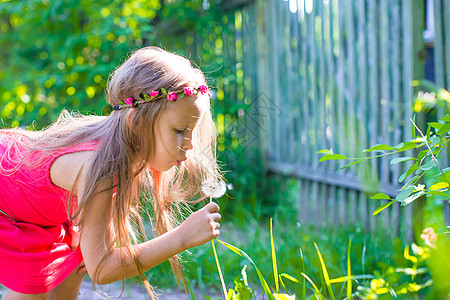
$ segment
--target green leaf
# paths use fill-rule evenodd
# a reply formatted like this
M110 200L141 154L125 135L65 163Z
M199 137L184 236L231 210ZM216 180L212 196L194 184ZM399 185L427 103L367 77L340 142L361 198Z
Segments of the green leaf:
M446 114L446 115L440 118L440 120L446 122L450 122L450 114Z
M399 193L395 199L395 200L399 202L403 202L408 196L410 196L413 192L415 188L414 186L410 186L406 188L405 188Z
M351 276L344 276L333 279L330 279L330 282L333 283L342 283L347 281L348 280L353 280L368 279L372 279L376 277L372 275L353 275Z
M428 161L419 168L421 170L427 171L431 169L432 168L437 166L435 162L431 159Z
M415 193L408 197L403 201L402 206L409 204L418 198L424 195L425 195L425 191L420 191L416 193Z
M148 94L144 94L144 100L149 101L151 99L149 95Z
M274 243L273 236L273 225L272 227L273 220L274 219L270 218L270 232L271 244L272 260L274 276L276 291L278 294L279 290L278 273L276 256Z
M409 150L414 149L417 147L417 143L415 142L408 141L406 142L400 147L398 151L400 152Z
M439 136L435 136L431 137L431 142L429 146L431 148L435 147L441 140Z
M285 278L293 282L300 283L299 280L292 276L288 274L284 273L280 274L280 276Z
M323 149L319 151L317 151L317 153L322 154L333 154L332 150L330 149Z
M351 163L347 164L342 167L337 170L340 171L351 166L356 164L362 161L363 160L359 160L355 161Z
M430 138L431 131L431 127L429 126L427 126L426 138L427 142Z
M122 101L118 101L118 104L120 105L124 105L126 104Z
M391 146L384 144L378 144L370 148L363 150L363 153L374 151L392 151L397 150L397 149Z
M414 160L417 158L407 157L401 157L399 158L395 158L391 160L390 164L395 164L405 161Z
M275 299L276 300L295 300L295 295L290 296L292 295L284 294L274 293L273 295Z
M435 184L434 184L428 188L430 189L428 190L437 190L444 189L449 187L449 184L446 182L439 182Z
M347 256L347 275L350 279L351 277L351 255L350 257L351 249L351 239L349 239L349 242ZM348 300L352 300L352 282L353 281L349 280L347 282L347 298Z
M316 243L314 243L314 245L317 251L322 269L323 276L325 281L330 298L333 300L335 299L333 291L331 285L328 272L325 264L321 254L318 247Z
M414 164L410 167L409 167L408 171L407 171L401 175L400 176L398 179L398 182L404 182L402 181L406 179L405 178L412 174L419 166L416 162L415 164Z
M390 206L395 202L398 200L393 200L391 201L390 201L380 206L373 212L373 216L377 215L379 213L383 210Z
M443 125L442 123L436 122L432 122L428 123L428 125L434 128L439 130Z
M326 154L326 155L322 157L319 161L320 162L328 160L332 160L349 159L345 156L340 154Z
M309 281L313 287L315 291L315 295L317 299L324 299L324 298L320 292L317 286L305 273L301 272L301 275Z
M442 197L450 198L450 194L446 193L442 191L436 190L432 190L434 191L427 191L426 194L429 195L444 196Z
M162 93L163 94L167 94L167 93L166 89L162 88L160 89Z
M389 200L391 199L389 195L382 193L378 193L376 194L371 197L368 198L372 199L384 199Z
M448 133L450 130L450 123L446 123L438 130L439 131L435 134L440 135L444 133Z

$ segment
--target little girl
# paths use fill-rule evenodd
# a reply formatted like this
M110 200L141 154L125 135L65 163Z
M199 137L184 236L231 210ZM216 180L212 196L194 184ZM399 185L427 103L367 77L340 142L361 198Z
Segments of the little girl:
M214 153L216 138L216 130L211 116L209 94L203 73L184 58L155 47L147 47L134 52L110 77L107 88L107 101L114 108L110 116L75 116L63 111L58 121L43 131L35 132L19 129L0 130L0 283L11 290L2 299L77 299L83 277L87 271L94 283L105 284L138 275L169 259L178 279L183 277L176 255L185 250L202 244L219 235L219 206L212 202L191 215L177 228L174 222L174 212L180 213L178 202L204 199L200 186L206 180L218 180L220 175ZM140 201L151 200L157 238L146 241L141 228Z

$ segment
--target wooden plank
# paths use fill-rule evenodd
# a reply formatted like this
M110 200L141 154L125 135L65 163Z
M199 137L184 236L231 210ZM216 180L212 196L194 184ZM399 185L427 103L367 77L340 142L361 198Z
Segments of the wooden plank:
M443 69L444 63L444 55L443 51L444 49L443 44L444 46L443 29L444 29L443 24L442 5L442 1L434 1L434 21L435 25L434 52L435 81L438 86L443 87L445 86L444 67Z
M319 66L318 67L319 79L317 87L318 87L318 97L320 107L319 116L320 123L318 127L320 139L316 143L315 151L316 155L316 159L318 160L317 151L324 149L328 149L329 147L327 140L326 132L327 124L326 120L327 116L327 112L325 94L326 89L325 58L326 54L325 49L325 32L324 9L322 1L317 1L317 8L318 16L320 19L320 37L318 53ZM325 166L319 166L323 168Z
M301 36L302 54L301 59L303 67L302 74L302 84L303 91L302 96L302 109L303 113L302 132L301 139L303 147L303 151L304 155L303 157L302 166L309 166L311 155L310 147L309 124L309 118L310 114L309 112L308 89L309 88L308 81L308 62L309 64L308 55L309 51L308 50L307 39L308 41L307 35L310 31L308 26L307 17L306 11L303 11L303 16L304 16L301 28ZM305 0L299 0L303 2L305 8Z
M348 190L347 195L348 193L348 197L347 214L347 218L348 222L347 225L355 226L355 228L358 224L358 218L359 220L357 205L357 191L355 190Z
M279 57L281 40L280 39L280 34L279 25L281 20L278 18L279 14L279 1L273 0L271 1L272 21L272 25L271 23L273 41L272 42L273 50L272 54L273 60L272 68L273 76L273 93L271 96L276 106L280 107L280 96L283 92L280 88L279 68L280 64ZM280 131L280 119L275 117L273 121L273 130L272 134L274 134L272 147L274 148L273 159L276 161L280 161L281 146Z
M293 162L300 163L301 161L301 155L302 151L301 146L301 137L300 133L301 131L300 127L301 117L300 106L301 108L301 87L300 66L300 59L299 48L300 42L299 40L300 36L299 23L299 19L298 10L292 14L291 21L291 29L292 34L291 38L293 42L291 49L292 64L293 88L292 94L293 98L294 111L292 112L293 132L292 140L294 144L293 152Z
M379 13L380 15L380 38L379 42L380 46L380 58L379 62L381 69L380 80L381 78L380 93L380 122L380 143L391 144L389 129L390 119L391 121L390 106L392 100L390 96L390 66L391 59L388 45L390 45L390 40L388 35L389 31L389 8L387 0L381 0ZM380 177L381 185L391 181L390 171L389 166L390 166L388 158L386 156L381 158L381 170Z
M281 162L277 162L269 161L267 164L268 169L286 176L291 176L299 178L304 178L313 181L318 181L326 183L330 185L341 186L349 189L353 189L361 191L367 191L367 186L360 183L360 178L352 174L346 174L341 171L340 173L332 172L328 172L315 169L311 167L303 167L299 168L298 165ZM391 196L397 195L399 186L397 185L387 184L380 186L379 191L387 194Z
M444 46L443 51L445 54L445 73L446 75L444 81L444 85L443 87L450 91L450 1L446 0L448 1L443 1L443 8L442 12L444 13L443 19L444 25L444 38L445 42Z
M403 115L404 129L402 133L402 139L406 141L412 138L411 131L407 129L412 127L410 120L411 116L411 109L413 98L413 90L410 83L413 79L413 62L412 29L411 9L412 11L411 0L402 0L401 4L402 40L402 64L403 68L402 79L402 91ZM404 154L407 156L412 156L412 150Z
M317 102L316 102L318 94L317 87L317 79L318 67L316 61L317 52L316 29L316 24L315 19L317 12L317 3L313 3L313 10L307 17L309 24L310 33L308 41L309 43L310 54L309 69L310 71L308 75L309 83L309 98L308 100L311 104L312 110L312 116L309 116L309 131L313 133L313 142L309 145L311 153L311 160L309 164L317 168L318 164L319 157L317 153L318 148L317 146L319 138L318 132L319 128L318 111Z
M312 218L311 222L316 229L317 230L320 226L320 217L322 210L320 206L320 201L318 201L319 197L319 184L316 180L316 182L311 182L310 184L311 188L311 192L309 200L311 204L311 211L310 211Z
M334 49L334 39L333 35L334 31L333 20L334 20L333 13L333 1L329 1L327 4L326 2L327 8L324 13L326 17L326 26L328 34L326 36L326 40L328 44L326 56L326 79L327 84L326 88L327 90L326 94L328 97L328 103L329 108L327 112L327 117L329 121L327 125L330 133L329 148L336 149L336 132L337 130L335 125L336 121L336 105L335 82ZM336 161L329 161L327 164L327 170L336 170Z
M368 42L368 52L369 64L368 68L369 74L369 100L371 104L369 118L369 144L374 145L378 143L378 129L379 107L378 66L378 41L377 43L378 29L377 15L378 7L376 1L369 1L368 14L368 26L367 30ZM378 168L379 164L379 160L373 159L375 160L371 160L372 174L373 178L379 178L379 173Z
M302 215L302 223L306 224L310 224L311 220L311 209L310 186L311 186L309 181L303 180L302 179L301 192L301 199Z
M257 85L257 90L255 93L254 98L251 98L252 102L256 101L258 95L269 95L269 92L267 82L270 82L269 62L270 44L269 45L270 38L268 30L269 22L267 15L267 10L266 8L268 0L258 0L256 3L256 15L257 21L253 24L256 25L256 50L257 54L256 61L257 71L256 75ZM267 152L268 152L270 138L268 129L269 125L264 122L261 117L257 118L260 122L257 133L258 137L258 141L261 148L261 158L264 159L269 156ZM260 103L255 103L258 112L262 111L259 106Z
M392 32L392 43L393 47L392 52L392 60L391 64L392 76L392 92L393 112L393 116L392 120L393 124L393 139L392 144L395 145L402 142L401 135L402 131L405 130L405 125L402 118L401 91L401 64L400 50L402 46L401 43L400 20L401 20L400 13L400 6L398 1L390 4L392 12L391 22L392 22L391 28ZM391 165L392 179L393 184L397 183L400 176L403 173L401 168L402 164Z
M360 213L362 217L361 222L361 226L367 230L368 230L369 226L369 218L371 215L371 214L368 209L368 201L370 201L365 193L360 193L360 200L359 204L360 208Z
M332 222L334 224L338 224L338 216L337 211L338 213L338 208L337 203L338 205L337 193L336 186L332 185L329 185L330 197L331 201L330 210L330 222Z
M344 188L340 187L338 188L337 189L337 202L338 220L338 224L347 225L347 206L346 199L347 199L346 195L346 191Z
M355 57L355 49L354 18L354 14L353 9L354 1L346 1L344 7L344 19L346 34L345 44L347 49L346 70L347 80L343 81L346 85L344 86L347 112L346 116L348 133L347 137L347 141L349 148L349 154L351 158L356 156L357 141L356 140L359 136L357 122L355 113L356 107L355 91L359 88L356 82L356 70L358 67Z
M347 151L345 146L347 137L345 133L346 133L345 122L345 100L344 96L345 80L345 66L344 61L345 55L344 22L344 8L342 2L338 2L338 39L339 51L337 59L337 95L336 99L337 107L337 128L336 135L339 142L338 147L334 150L338 153L341 153L345 155L348 155ZM338 168L343 166L343 162L339 161L336 163ZM348 173L348 170L344 171Z
M295 162L296 151L295 153L296 145L295 133L296 129L296 117L297 99L295 94L296 76L294 68L295 63L293 50L294 44L294 26L293 21L297 22L296 21L296 15L290 11L288 7L285 13L287 21L287 50L286 55L287 67L288 87L287 92L289 100L289 111L288 118L287 138L290 142L287 146L287 156L286 160L291 163Z

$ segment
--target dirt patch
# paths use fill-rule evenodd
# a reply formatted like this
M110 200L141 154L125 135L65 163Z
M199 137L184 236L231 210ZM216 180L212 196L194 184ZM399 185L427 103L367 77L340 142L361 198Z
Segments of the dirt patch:
M114 299L116 299L122 292L122 283L118 282L101 286L101 290L98 285L94 291L91 281L85 279L82 284L78 300ZM145 287L130 283L127 283L120 299L133 300L139 300L150 299ZM188 298L183 290L169 290L165 291L156 289L156 291L159 296L158 300L178 300L191 299L190 294ZM195 293L197 300L205 299L205 295L211 296L211 299L220 298L220 294L209 293L196 290ZM9 291L7 288L0 285L0 298Z

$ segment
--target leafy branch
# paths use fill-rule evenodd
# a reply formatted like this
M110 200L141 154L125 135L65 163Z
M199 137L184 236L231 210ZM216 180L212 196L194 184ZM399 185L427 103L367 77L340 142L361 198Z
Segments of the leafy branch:
M402 206L409 204L424 195L432 195L441 196L445 199L450 199L449 187L450 185L450 167L442 169L437 159L442 152L445 146L448 148L450 125L450 114L446 114L436 122L431 122L427 124L427 130L425 136L412 119L411 121L415 129L419 132L420 136L394 146L383 144L378 144L362 151L363 153L374 152L383 152L372 156L351 158L335 153L330 149L325 149L317 152L324 155L318 162L330 160L346 160L351 162L337 170L339 171L364 161L381 157L404 153L408 150L426 148L413 157L407 156L394 158L389 161L391 165L409 161L415 162L404 173L400 175L398 181L403 183L407 178L411 178L402 187L398 195L394 199L384 193L378 193L369 198L390 201L380 206L374 211L373 215L377 214L395 202L400 202ZM432 170L438 168L439 174L433 176L436 183L427 188L422 184L418 184L419 180L427 173L431 173Z

